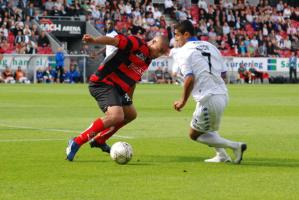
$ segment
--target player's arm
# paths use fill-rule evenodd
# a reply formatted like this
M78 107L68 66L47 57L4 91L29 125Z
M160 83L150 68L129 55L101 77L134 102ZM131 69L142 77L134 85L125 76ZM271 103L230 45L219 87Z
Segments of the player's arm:
M186 56L181 57L178 59L182 74L184 75L184 87L181 99L177 101L174 102L174 109L178 111L182 111L180 110L185 106L193 88L194 84L194 75L192 67L192 60L193 53Z
M82 39L83 42L95 44L107 45L111 45L117 47L118 47L119 43L119 39L118 37L114 37L113 39L113 37L103 36L94 37L88 34L85 34Z
M184 86L183 93L181 99L182 100L175 101L174 104L174 109L178 111L182 111L181 110L185 105L186 104L191 93L194 85L194 78L193 74L188 74L185 78L184 82Z
M223 80L227 85L228 82L227 71L223 71L225 72L221 72L221 76Z
M100 50L90 54L90 58L93 59L94 59L105 52L106 48L107 47L104 47L100 49Z

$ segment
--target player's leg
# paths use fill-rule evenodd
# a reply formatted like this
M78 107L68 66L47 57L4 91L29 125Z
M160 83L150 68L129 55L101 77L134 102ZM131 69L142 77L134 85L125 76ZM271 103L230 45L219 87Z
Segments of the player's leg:
M193 114L193 117L191 122L191 126L189 134L190 138L195 141L198 141L199 136L205 134L210 127L210 120L211 120L209 115L208 108L204 107L204 106L197 103L196 108ZM226 152L224 148L219 148L215 147L216 152L216 156L212 158L204 160L206 161L204 162L227 162L231 161L231 159Z
M107 110L104 117L96 119L89 127L78 136L70 141L66 150L67 158L70 161L72 161L75 155L81 146L87 142L91 139L98 133L108 128L115 126L120 123L124 120L124 114L121 106L112 106L107 108Z
M219 161L223 162L230 159L223 148L229 148L233 149L236 155L236 160L234 161L239 163L242 158L243 151L246 149L246 145L242 143L229 140L223 138L216 132L219 128L221 117L225 107L227 103L227 97L224 95L214 95L205 102L201 104L198 103L191 122L190 137L193 140L205 144L212 147L221 148L219 153L223 152L219 156Z
M125 118L124 116L124 121L123 121L115 126L106 129L93 138L92 142L90 143L91 145L91 147L98 147L98 144L105 144L108 139L113 135L121 128L135 119L137 115L136 111L133 105L129 106L125 106L123 107Z
M227 148L228 147L226 142L231 142L229 141L225 141L221 140L222 138L219 141L219 137L218 137L214 135L218 135L217 132L206 132L195 130L192 127L189 134L191 139L198 142L205 144L211 147L215 147L216 152L216 156L212 158L204 160L206 161L204 162L230 162L231 160L230 156L226 153L225 148ZM237 147L237 143L235 147L236 149Z
M82 145L94 137L98 133L108 128L114 127L123 122L124 118L124 114L123 110L121 106L110 106L112 107L108 107L107 111L105 112L105 116L101 118L96 119L91 125L76 138L74 140L78 143L76 144Z
M106 141L121 128L135 119L136 119L137 115L137 112L134 106L133 107L132 101L128 95L126 94L125 94L122 99L123 108L124 116L124 121L123 121L115 126L107 129L103 131L97 135L91 140L90 145L92 148L95 147L101 148L103 151L108 152L110 151L110 147L106 144Z
M72 161L76 153L82 145L94 137L98 133L108 128L115 126L124 121L124 113L121 100L122 98L114 87L106 85L96 86L98 85L93 85L89 87L91 95L95 98L98 104L101 109L105 114L105 116L101 118L96 119L89 127L78 136L69 142L68 147L66 151L68 160Z

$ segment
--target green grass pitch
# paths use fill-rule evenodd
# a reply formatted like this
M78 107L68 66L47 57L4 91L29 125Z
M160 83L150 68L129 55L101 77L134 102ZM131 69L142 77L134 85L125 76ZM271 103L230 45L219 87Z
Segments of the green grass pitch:
M131 124L125 127L115 136L109 140L109 144L119 141L126 141L134 147L134 157L128 165L118 165L112 161L108 155L86 145L82 147L72 163L65 160L65 149L68 139L79 134L83 130L98 116L102 116L95 101L89 95L87 85L1 85L0 86L0 200L144 200L196 200L200 199L223 200L229 199L268 200L299 199L299 85L229 85L230 103L224 114L219 134L230 139L247 142L248 147L241 165L227 164L208 164L203 162L204 159L214 156L214 151L206 146L192 141L188 137L189 122L195 105L191 98L182 112L177 112L172 109L172 103L180 97L182 88L174 85L138 85L135 92L134 103L138 112L138 118Z

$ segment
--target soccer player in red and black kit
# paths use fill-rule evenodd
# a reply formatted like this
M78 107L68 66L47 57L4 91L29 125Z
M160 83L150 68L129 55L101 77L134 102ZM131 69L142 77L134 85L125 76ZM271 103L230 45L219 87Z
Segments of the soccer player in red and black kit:
M104 59L104 61L90 78L89 90L91 95L95 98L100 108L105 114L103 117L97 119L83 132L77 137L69 141L66 151L67 156L67 160L72 161L80 147L85 143L91 140L91 147L98 147L102 149L102 151L109 153L111 148L105 143L114 133L122 127L136 118L137 113L132 103L132 98L136 83L141 80L142 75L147 70L152 59L156 58L168 53L168 47L169 43L168 39L162 36L157 36L147 43L141 39L135 36L130 36L118 35L113 38L105 36L93 37L87 34L83 36L83 42L97 44L108 45L112 45L118 48L113 54Z

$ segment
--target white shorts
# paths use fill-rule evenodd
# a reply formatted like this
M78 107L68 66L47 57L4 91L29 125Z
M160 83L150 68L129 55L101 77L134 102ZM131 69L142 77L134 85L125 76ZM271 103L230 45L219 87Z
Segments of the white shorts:
M192 120L190 125L192 129L193 129L199 132L204 132L217 131L219 128L222 115L225 108L228 102L228 96L226 95L212 95L203 101L199 102L196 104L196 108L193 114Z

